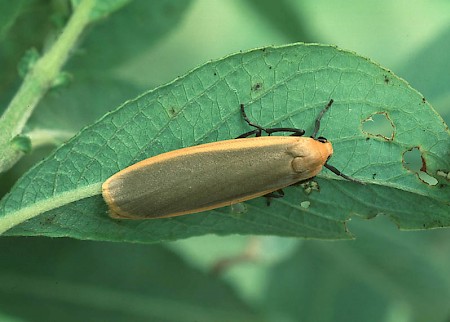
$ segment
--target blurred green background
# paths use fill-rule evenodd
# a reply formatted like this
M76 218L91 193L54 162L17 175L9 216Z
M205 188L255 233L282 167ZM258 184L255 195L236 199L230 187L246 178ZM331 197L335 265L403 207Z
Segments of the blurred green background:
M156 245L121 244L46 238L0 238L0 321L336 321L450 321L450 235L447 230L415 231L401 232L383 215L368 221L353 216L348 228L357 238L352 241L322 241L243 236L207 236ZM74 79L68 86L51 91L39 105L28 125L29 130L42 129L56 131L55 145L46 140L11 171L1 176L0 195L4 195L23 172L50 152L58 144L124 101L170 81L203 63L243 50L270 45L280 45L298 41L334 44L372 59L406 80L426 97L448 124L450 120L450 2L442 0L386 1L280 0L232 0L154 1L136 0L90 27L66 68ZM57 26L67 18L69 5L64 1L24 1L11 25L0 30L0 110L10 101L20 83L16 68L25 51L32 47L42 50L51 40ZM10 14L11 1L0 1L0 17Z

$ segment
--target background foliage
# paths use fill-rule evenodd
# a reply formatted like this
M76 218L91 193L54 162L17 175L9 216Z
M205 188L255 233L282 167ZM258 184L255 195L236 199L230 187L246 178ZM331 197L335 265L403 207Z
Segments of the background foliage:
M399 232L387 218L379 217L368 222L354 217L348 227L358 239L345 242L242 237L220 237L209 236L159 245L110 244L57 239L3 237L0 241L1 264L0 305L4 319L44 320L107 320L208 321L250 320L297 321L445 321L449 319L450 278L449 273L449 238L445 231ZM167 82L210 59L256 47L300 41L331 43L369 57L392 70L421 92L449 123L449 67L446 57L450 34L450 8L446 2L389 2L349 1L346 6L330 1L281 1L274 4L270 1L241 1L227 2L198 0L194 1L159 1L156 6L147 1L110 1L116 12L106 17L101 9L92 19L99 20L85 33L85 37L66 67L74 79L68 86L52 90L39 105L28 126L32 128L54 129L59 131L55 138L57 145L119 104L149 89ZM6 106L20 83L16 72L25 51L33 47L41 50L49 44L70 13L70 6L64 1L0 1L0 25L1 107ZM45 143L1 178L2 196L23 172L54 148ZM248 260L227 269L225 258L243 253ZM214 267L224 268L220 277L209 274Z

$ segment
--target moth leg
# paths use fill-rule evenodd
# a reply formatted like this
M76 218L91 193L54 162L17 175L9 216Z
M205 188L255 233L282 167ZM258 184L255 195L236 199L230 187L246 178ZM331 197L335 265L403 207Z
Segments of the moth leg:
M271 199L276 198L283 198L285 194L283 190L281 189L274 191L263 196L264 197L266 198L266 202L267 206L270 206L271 202Z
M268 133L269 137L272 133L281 132L292 132L291 136L302 136L306 133L303 129L291 128L265 128L250 121L247 115L246 116L245 108L244 104L240 104L240 106L241 114L243 118L248 125L253 127L257 129L245 133L235 138L245 138L254 135L257 137L261 136L262 132Z

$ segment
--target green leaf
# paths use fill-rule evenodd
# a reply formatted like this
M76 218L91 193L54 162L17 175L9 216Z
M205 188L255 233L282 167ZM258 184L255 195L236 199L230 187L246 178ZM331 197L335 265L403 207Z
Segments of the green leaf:
M202 321L264 321L224 281L193 268L175 254L164 247L157 245L130 245L114 243L83 243L74 240L62 239L57 241L46 238L21 239L11 238L3 238L0 243L2 258L0 266L0 311L25 321ZM52 256L48 256L51 249Z
M151 242L163 240L172 240L210 233L223 234L263 234L336 239L350 237L344 224L353 213L368 218L381 214L390 215L402 229L415 229L450 226L450 189L447 180L435 172L450 170L449 129L422 96L404 81L367 59L331 46L295 44L288 46L264 48L234 55L204 65L171 83L128 102L83 131L23 177L0 203L0 227L10 235L68 236L83 239ZM244 102L250 119L266 127L298 127L312 133L314 119L331 97L336 101L323 120L320 134L333 142L334 154L329 162L345 173L367 182L366 186L342 180L325 169L317 179L318 187L307 189L301 186L286 188L286 198L274 200L269 208L262 197L246 203L247 212L238 214L225 207L214 211L166 219L139 221L113 220L107 216L107 207L100 194L102 184L109 176L138 161L171 150L203 143L233 138L249 130L239 114L239 104ZM405 168L402 162L403 154L415 147L419 147L426 172L440 181L432 186L420 180L418 174ZM363 123L378 113L384 113L392 125L392 139L363 131Z

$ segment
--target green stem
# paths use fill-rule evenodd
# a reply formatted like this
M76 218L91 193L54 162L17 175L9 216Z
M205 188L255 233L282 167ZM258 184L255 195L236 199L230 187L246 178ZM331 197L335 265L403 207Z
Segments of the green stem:
M21 133L32 112L46 92L52 85L62 68L81 33L89 22L90 12L96 0L82 0L75 10L73 14L61 35L48 52L43 55L35 64L25 78L21 86L4 113L0 119L0 172L4 172L10 168L19 160L23 153L17 149L11 140Z

